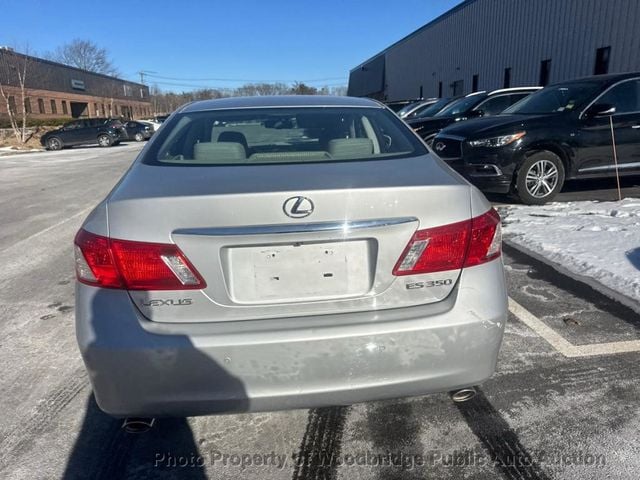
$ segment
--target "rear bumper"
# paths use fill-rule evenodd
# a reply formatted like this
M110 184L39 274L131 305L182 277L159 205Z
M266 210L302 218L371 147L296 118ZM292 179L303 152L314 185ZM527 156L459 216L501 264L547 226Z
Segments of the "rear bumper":
M225 322L198 325L156 324L144 319L124 291L100 289L78 284L76 294L77 340L91 380L98 405L106 412L115 416L186 416L228 412L257 411L318 407L440 392L481 383L493 374L507 316L506 293L501 259L464 270L456 288L447 299L434 305L344 315L344 323L325 327L317 327L318 317L301 317L297 329L253 331L251 322ZM314 328L305 327L305 321L314 318Z

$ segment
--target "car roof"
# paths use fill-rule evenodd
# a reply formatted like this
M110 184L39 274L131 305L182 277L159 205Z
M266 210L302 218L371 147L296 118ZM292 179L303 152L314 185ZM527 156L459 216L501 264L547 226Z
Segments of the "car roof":
M534 92L543 88L544 87L538 86L526 86L522 87L514 87L498 89L488 92L489 96L498 94L507 93L511 93Z
M326 106L337 107L364 107L383 108L379 102L366 98L339 96L309 95L282 95L280 96L233 97L210 100L197 101L186 105L181 108L180 113L189 112L224 109L283 107L322 107Z

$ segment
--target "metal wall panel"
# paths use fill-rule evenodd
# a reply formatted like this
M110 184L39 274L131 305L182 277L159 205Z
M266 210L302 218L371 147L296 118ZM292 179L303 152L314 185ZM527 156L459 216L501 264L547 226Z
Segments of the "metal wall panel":
M384 88L382 92L366 92L364 86L370 87L372 83L354 71L366 72L367 61L351 72L349 90L352 95L366 95L374 93L392 100L417 97L422 85L424 97L438 96L438 82L443 81L443 95L451 95L451 83L463 79L465 92L471 92L473 74L479 74L479 89L503 88L504 68L511 68L511 86L537 85L539 81L540 61L551 59L550 81L555 82L593 74L597 48L611 46L609 72L640 71L640 0L468 0L458 7L393 45L378 55L385 58Z

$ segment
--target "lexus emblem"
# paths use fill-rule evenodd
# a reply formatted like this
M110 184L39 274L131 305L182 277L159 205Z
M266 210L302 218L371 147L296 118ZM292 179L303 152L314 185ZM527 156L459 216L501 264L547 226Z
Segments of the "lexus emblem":
M283 205L283 210L286 215L292 218L301 218L309 216L314 210L314 204L309 198L301 196L294 196L296 197L291 197L286 200Z
M446 147L446 145L442 142L437 142L435 145L435 150L439 152L443 151Z

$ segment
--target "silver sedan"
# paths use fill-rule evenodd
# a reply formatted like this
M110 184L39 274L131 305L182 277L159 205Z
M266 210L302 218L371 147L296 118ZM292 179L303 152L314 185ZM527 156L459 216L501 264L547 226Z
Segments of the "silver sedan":
M316 407L463 389L482 383L493 374L508 313L501 253L500 218L481 193L448 167L392 112L375 101L355 98L286 96L224 99L192 103L176 111L142 151L122 180L89 216L75 238L77 339L100 407L113 416L171 416Z

